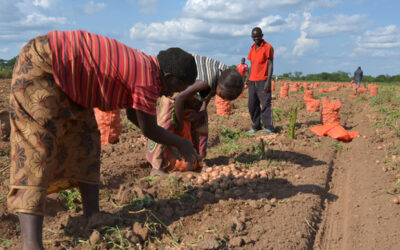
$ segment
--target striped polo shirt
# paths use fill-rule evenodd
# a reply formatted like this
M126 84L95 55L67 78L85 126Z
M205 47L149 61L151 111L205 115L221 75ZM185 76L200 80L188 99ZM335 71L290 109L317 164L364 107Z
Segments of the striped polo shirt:
M104 36L93 34L83 30L75 31L51 31L49 34L50 45L52 56L52 68L55 81L66 95L75 102L87 108L92 108L97 107L104 111L131 107L139 110L151 115L156 115L156 104L161 91L160 75L160 71L157 59L138 50L129 47L113 39Z
M227 69L229 68L227 65L208 57L192 54L192 55L195 59L195 63L196 61L198 75L196 80L200 80L206 82L210 86L210 90L207 90L199 92L197 96L201 99L203 99L209 95L215 95L217 83L218 83L218 79L221 74L222 71Z

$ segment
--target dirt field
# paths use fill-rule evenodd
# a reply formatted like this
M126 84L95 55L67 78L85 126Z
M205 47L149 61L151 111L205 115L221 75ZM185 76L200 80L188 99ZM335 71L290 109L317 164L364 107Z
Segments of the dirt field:
M245 169L250 172L266 170L267 174L248 179L243 185L231 185L216 192L202 190L195 178L201 173L173 173L166 177L149 177L150 167L145 158L147 145L137 128L128 122L123 111L123 129L119 143L102 147L100 206L105 213L87 222L82 216L79 193L75 190L50 195L48 199L49 216L45 217L43 236L46 249L176 249L399 249L400 206L393 201L400 193L400 86L380 86L378 97L371 97L366 93L350 99L351 88L344 87L337 91L319 94L314 90L314 98L327 97L342 100L341 123L346 129L360 132L360 136L349 143L340 142L329 137L319 137L310 131L310 127L320 124L320 112L308 113L303 104L303 91L290 92L288 99L280 99L278 85L273 102L275 124L279 132L274 135L265 135L261 131L251 136L245 132L251 127L246 98L235 100L230 117L218 117L213 102L209 106L210 139L206 165L214 168L233 164L239 169ZM5 137L0 143L0 249L20 249L20 231L17 217L7 213L6 196L8 190L9 162L9 143ZM293 104L300 104L294 140L288 139L289 111ZM7 110L7 104L10 80L0 80L0 107ZM100 234L92 233L95 228Z

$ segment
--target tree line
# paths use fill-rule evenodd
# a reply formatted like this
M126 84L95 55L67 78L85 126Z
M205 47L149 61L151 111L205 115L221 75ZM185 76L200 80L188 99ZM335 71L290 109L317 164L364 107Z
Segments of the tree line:
M341 82L350 82L353 78L353 74L348 72L339 71L331 73L324 72L317 74L311 74L303 75L303 72L296 71L293 73L291 72L278 75L278 80L303 81L318 81ZM11 78L14 65L17 58L17 56L9 60L0 59L0 78ZM396 82L400 82L400 74L398 75L379 75L375 77L368 75L364 75L363 80L370 83L377 82L386 82L391 83ZM236 68L236 65L232 65L231 68Z

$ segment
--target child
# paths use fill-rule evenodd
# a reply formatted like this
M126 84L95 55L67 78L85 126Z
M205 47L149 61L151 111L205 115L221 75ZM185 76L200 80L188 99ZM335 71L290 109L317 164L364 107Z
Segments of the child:
M160 107L158 111L158 124L168 130L178 134L184 134L190 137L200 157L204 158L206 154L208 134L208 123L207 106L211 98L217 94L225 100L235 100L240 94L244 85L242 77L236 69L231 69L226 65L213 59L206 57L197 55L193 55L195 59L197 67L198 75L196 82L185 90L177 95L174 99L170 98L162 98ZM149 151L147 155L147 159L152 165L152 175L163 175L166 171L173 170L174 166L168 158L173 158L173 149L160 144L155 143L149 140ZM191 131L188 133L181 130L185 127Z
M158 126L156 122L156 101L161 95L169 96L176 92L182 91L192 84L197 76L196 64L193 56L178 48L172 48L160 52L157 58L131 48L113 39L83 31L52 31L46 35L37 37L28 42L21 51L14 69L10 93L11 150L10 191L8 195L8 205L10 211L18 214L22 233L22 249L42 249L42 229L46 195L55 192L74 187L79 187L82 196L83 212L87 218L99 211L100 143L100 137L93 111L95 107L105 111L121 108L127 108L128 118L140 128L145 136L157 142L176 147L187 161L193 162L197 157L191 142L173 134Z

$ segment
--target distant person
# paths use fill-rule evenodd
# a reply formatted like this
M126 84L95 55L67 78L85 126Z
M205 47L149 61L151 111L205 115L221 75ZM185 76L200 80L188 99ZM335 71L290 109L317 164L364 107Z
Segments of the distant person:
M225 64L208 57L193 54L197 66L198 76L195 83L179 94L175 98L167 97L163 97L157 110L158 124L166 130L185 135L190 134L194 146L198 154L201 158L205 158L207 149L208 133L208 116L207 107L211 98L217 95L226 100L233 100L237 98L242 91L244 83L241 75L234 69L230 68ZM147 159L152 166L151 175L165 175L169 170L174 170L168 159L171 154L164 145L148 140L148 148ZM190 132L181 130L190 128ZM185 123L191 124L185 127Z
M198 156L191 142L173 134L157 125L156 108L159 96L170 96L175 92L181 92L194 83L197 76L196 63L193 56L178 48L172 48L162 51L155 57L129 47L113 39L83 31L52 31L45 35L34 38L25 45L19 54L13 73L10 96L11 148L10 191L8 195L8 206L10 212L18 214L22 238L22 249L29 250L43 249L42 240L43 217L46 212L45 205L48 194L75 187L80 188L84 216L89 217L99 212L100 150L100 135L95 118L93 108L97 107L103 111L126 108L128 119L139 127L145 136L159 143L175 147L187 161L194 162Z
M356 94L358 93L357 91L360 86L363 76L363 70L362 72L360 65L354 73L354 80L356 84Z
M272 111L272 99L271 86L273 67L274 50L272 46L263 39L263 34L261 28L257 27L252 29L251 37L254 41L247 58L251 63L250 74L247 83L249 89L248 92L248 106L252 122L252 129L247 132L254 133L257 131L262 129L261 120L264 127L264 132L269 133L273 133L274 131Z
M236 69L237 69L241 76L244 77L244 81L248 76L249 70L248 66L245 62L245 60L247 59L243 58L241 59L241 63L237 65Z

